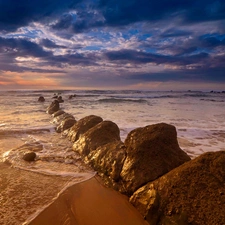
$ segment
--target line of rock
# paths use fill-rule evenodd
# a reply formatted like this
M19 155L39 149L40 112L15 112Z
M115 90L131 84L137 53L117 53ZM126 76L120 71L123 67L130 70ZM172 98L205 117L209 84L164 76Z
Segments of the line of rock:
M165 123L161 123L135 129L128 134L123 143L120 138L120 131L117 125L111 121L104 121L101 117L94 115L87 116L77 121L72 115L60 110L60 105L58 101L54 100L47 109L47 113L52 114L55 123L57 124L56 131L61 132L68 137L73 144L73 150L77 152L83 157L84 161L92 166L104 180L105 184L128 196L130 201L144 217L150 225L175 224L210 224L224 224L225 218L225 210L221 211L221 206L225 206L225 152L206 153L193 160L178 146L176 127Z

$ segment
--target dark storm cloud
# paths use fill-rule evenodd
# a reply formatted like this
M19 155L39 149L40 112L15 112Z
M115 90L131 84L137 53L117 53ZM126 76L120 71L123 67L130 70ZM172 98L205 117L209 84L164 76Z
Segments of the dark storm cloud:
M180 23L186 24L191 23L195 23L207 21L216 21L225 19L225 1L221 0L216 1L210 0L187 0L183 1L177 0L135 0L131 1L123 0L118 1L112 0L100 0L98 3L85 0L83 4L76 7L76 14L75 16L70 13L66 13L59 17L58 22L51 26L55 29L68 29L72 32L78 33L83 32L96 27L118 27L132 24L138 22L153 22L166 20L168 21L174 18L179 18ZM175 36L188 35L189 32L179 30L175 31L171 31L164 35L167 36Z
M152 22L179 17L180 21L184 23L189 23L221 20L225 19L225 0L219 0L215 1L211 0L186 0L182 1L178 0L134 0L130 1L124 0L105 0L93 1L87 0L83 1L79 0L31 0L0 0L0 30L11 31L28 24L33 21L41 21L47 23L57 19L58 20L55 24L51 25L54 29L70 29L71 32L79 33L95 27L111 26L116 27L127 25L138 22L147 21ZM171 32L170 35L182 35L182 33ZM75 15L71 13L72 9L76 11Z
M144 52L137 51L133 50L128 50L124 49L124 50L105 52L105 56L108 60L115 61L120 64L127 63L143 64L146 63L162 64L183 65L195 64L200 62L203 60L208 58L210 56L206 53L199 53L197 54L184 57L162 55Z
M50 51L46 51L39 45L28 40L24 39L2 38L0 36L0 53L4 53L4 57L1 60L0 66L1 70L19 72L28 71L29 68L17 65L16 57L34 57L42 59L40 62L36 62L38 68L36 69L30 68L30 71L35 72L42 72L40 71L46 72L46 71L50 72L50 70L39 69L39 67L46 66L54 66L60 68L64 68L70 65L80 65L85 66L96 65L96 60L99 58L93 53L73 53L68 51L68 53L63 55L55 55ZM45 39L40 42L52 48L59 47L56 45L49 40ZM59 72L53 69L52 72Z
M62 68L66 68L69 66L73 66L77 65L84 66L88 66L99 65L95 62L98 60L98 57L94 54L72 53L74 54L69 54L54 56L49 57L45 63L42 64L45 65L49 65L58 67Z
M0 0L0 30L7 31L11 31L15 30L20 27L28 25L30 22L48 19L51 17L75 7L80 0L53 0L55 1L49 0Z
M170 17L170 19L174 17L179 16L183 19L183 22L200 22L205 21L220 20L225 19L225 1L221 0L216 1L210 0L183 0L185 1L175 0L136 0L131 1L123 0L118 1L110 0L100 0L99 4L99 8L101 9L106 20L106 23L112 26L123 25L129 24L134 22L143 21L154 21L164 19Z
M184 30L180 30L175 28L170 28L172 29L169 29L163 32L160 36L160 37L164 38L175 37L188 36L193 34L193 32L188 31Z
M225 36L222 38L221 38L214 36L208 36L202 35L204 36L199 37L199 41L200 41L203 47L213 48L214 47L221 46L225 46Z
M66 46L58 45L54 42L48 39L42 39L40 42L41 45L48 48L68 48Z
M103 21L102 13L98 11L93 9L94 5L92 8L88 3L86 6L82 7L78 7L76 10L76 14L70 13L66 13L61 16L56 23L51 26L53 29L57 29L59 30L63 29L67 29L75 33L81 33L89 29L90 28L101 27L105 25Z
M49 51L44 51L42 47L41 47L37 44L25 39L6 38L4 38L0 37L0 52L5 54L8 55L10 54L12 56L20 56L27 57L25 56L42 57L46 57L51 55L53 53L47 52Z
M150 82L168 82L175 81L192 82L196 82L204 80L204 82L225 82L225 73L224 68L206 68L208 69L203 69L183 70L176 70L178 71L171 70L166 70L162 72L152 73L151 72L147 73L134 73L136 74L129 73L124 76L125 79L132 80L138 80Z

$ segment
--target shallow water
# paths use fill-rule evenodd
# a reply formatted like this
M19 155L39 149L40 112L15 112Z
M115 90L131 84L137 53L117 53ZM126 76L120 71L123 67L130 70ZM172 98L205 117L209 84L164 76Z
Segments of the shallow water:
M72 150L72 144L62 135L55 132L55 125L51 116L45 112L47 108L53 100L53 96L58 94L59 91L45 91L36 90L32 91L0 91L0 161L1 169L0 216L0 224L20 224L47 204L53 200L68 183L79 182L93 176L94 171L82 162L81 157ZM180 147L185 151L193 158L207 151L216 151L225 150L225 94L221 93L186 92L153 92L131 91L82 91L60 91L60 94L64 100L60 105L63 110L73 115L78 120L89 115L96 115L100 116L105 120L110 120L114 122L119 126L122 140L124 140L129 132L136 128L162 122L168 123L174 125L177 130ZM29 163L22 160L21 153L24 149L29 149L35 151L37 155L37 161ZM42 94L46 100L43 104L37 101ZM69 100L69 95L75 95L77 96ZM36 192L40 192L43 196L39 196ZM50 183L49 188L43 188ZM29 208L32 202L34 207ZM39 204L33 204L37 200ZM7 163L2 165L1 161ZM14 220L8 221L10 217ZM11 211L11 216L7 217L10 213Z
M225 150L225 93L185 92L157 92L135 91L99 91L95 90L63 91L45 91L36 90L32 91L1 91L0 94L0 151L4 152L21 144L38 141L42 143L46 154L54 149L61 148L66 150L68 143L59 134L55 134L51 116L45 113L46 109L53 100L53 96L60 94L65 102L60 104L62 109L71 114L78 120L84 117L92 114L100 116L105 120L110 120L116 123L120 127L122 141L124 140L129 132L135 128L157 123L165 122L176 126L180 145L191 157L195 157L203 153L203 152ZM46 100L43 104L37 101L42 94ZM69 95L76 95L76 97L69 99ZM60 146L56 143L60 140Z

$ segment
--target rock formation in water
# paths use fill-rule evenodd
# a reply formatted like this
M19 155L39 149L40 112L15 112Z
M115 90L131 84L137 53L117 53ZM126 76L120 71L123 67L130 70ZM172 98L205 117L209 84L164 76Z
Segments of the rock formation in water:
M130 201L146 219L150 225L186 225L190 224L195 225L199 225L224 224L220 221L225 221L225 214L223 210L225 203L225 152L207 153L193 160L178 146L176 128L170 124L161 123L135 129L129 133L124 143L120 139L120 131L117 125L111 121L103 121L100 116L91 115L81 119L76 122L72 115L61 111L55 110L54 105L46 111L54 111L54 122L60 132L64 131L66 135L73 144L73 150L77 152L83 157L84 161L90 164L98 173L102 177L106 184L123 193L130 196Z
M56 130L58 133L62 132L72 127L76 122L75 118L71 116L72 117L68 117L63 120L62 121L57 127Z
M148 221L150 225L172 224L179 225L186 225L190 224L197 225L201 225L224 224L225 218L225 212L224 208L225 204L225 151L220 152L206 153L178 167L156 180L147 184L136 191L130 199L130 201Z
M44 102L45 100L46 99L42 96L41 95L38 99L39 102Z
M63 110L59 110L55 112L52 114L53 117L57 117L65 113Z
M122 169L121 176L123 183L127 190L128 194L132 193L140 187L150 181L154 180L187 161L191 158L183 151L180 148L177 141L177 135L176 130L174 126L163 123L158 123L160 124L151 125L144 127L135 129L129 133L124 143L126 147L127 156Z
M60 107L59 104L58 100L54 100L49 106L47 109L47 113L49 114L53 114L54 112L58 111Z
M102 121L81 135L80 136L78 140L74 142L73 147L74 151L78 151L81 155L86 156L91 152L95 150L99 147L114 141L120 141L120 131L117 125L111 121Z
M87 159L89 163L98 173L102 173L103 176L106 176L116 182L120 180L120 174L122 170L123 165L126 158L126 148L123 142L119 141L113 141L97 148L97 149L91 152L87 157Z
M99 123L103 121L103 119L101 117L93 115L89 115L91 116L87 116L81 119L76 123L71 128L68 133L68 137L71 142L74 142L78 140L80 136Z

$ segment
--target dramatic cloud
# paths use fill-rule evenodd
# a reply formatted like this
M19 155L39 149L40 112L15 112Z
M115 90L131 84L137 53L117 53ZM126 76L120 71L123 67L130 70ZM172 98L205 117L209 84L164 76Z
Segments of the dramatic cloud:
M32 0L0 0L0 87L23 87L27 85L36 86L30 82L36 82L41 85L48 80L49 85L58 86L64 88L76 85L80 87L119 87L124 88L147 87L144 82L157 84L171 82L182 83L182 88L185 82L189 85L194 82L199 83L199 87L203 88L205 82L209 88L210 83L215 86L225 82L225 0L189 0L185 1L175 0L134 0L130 1L124 0L63 0ZM41 80L37 79L39 73Z

